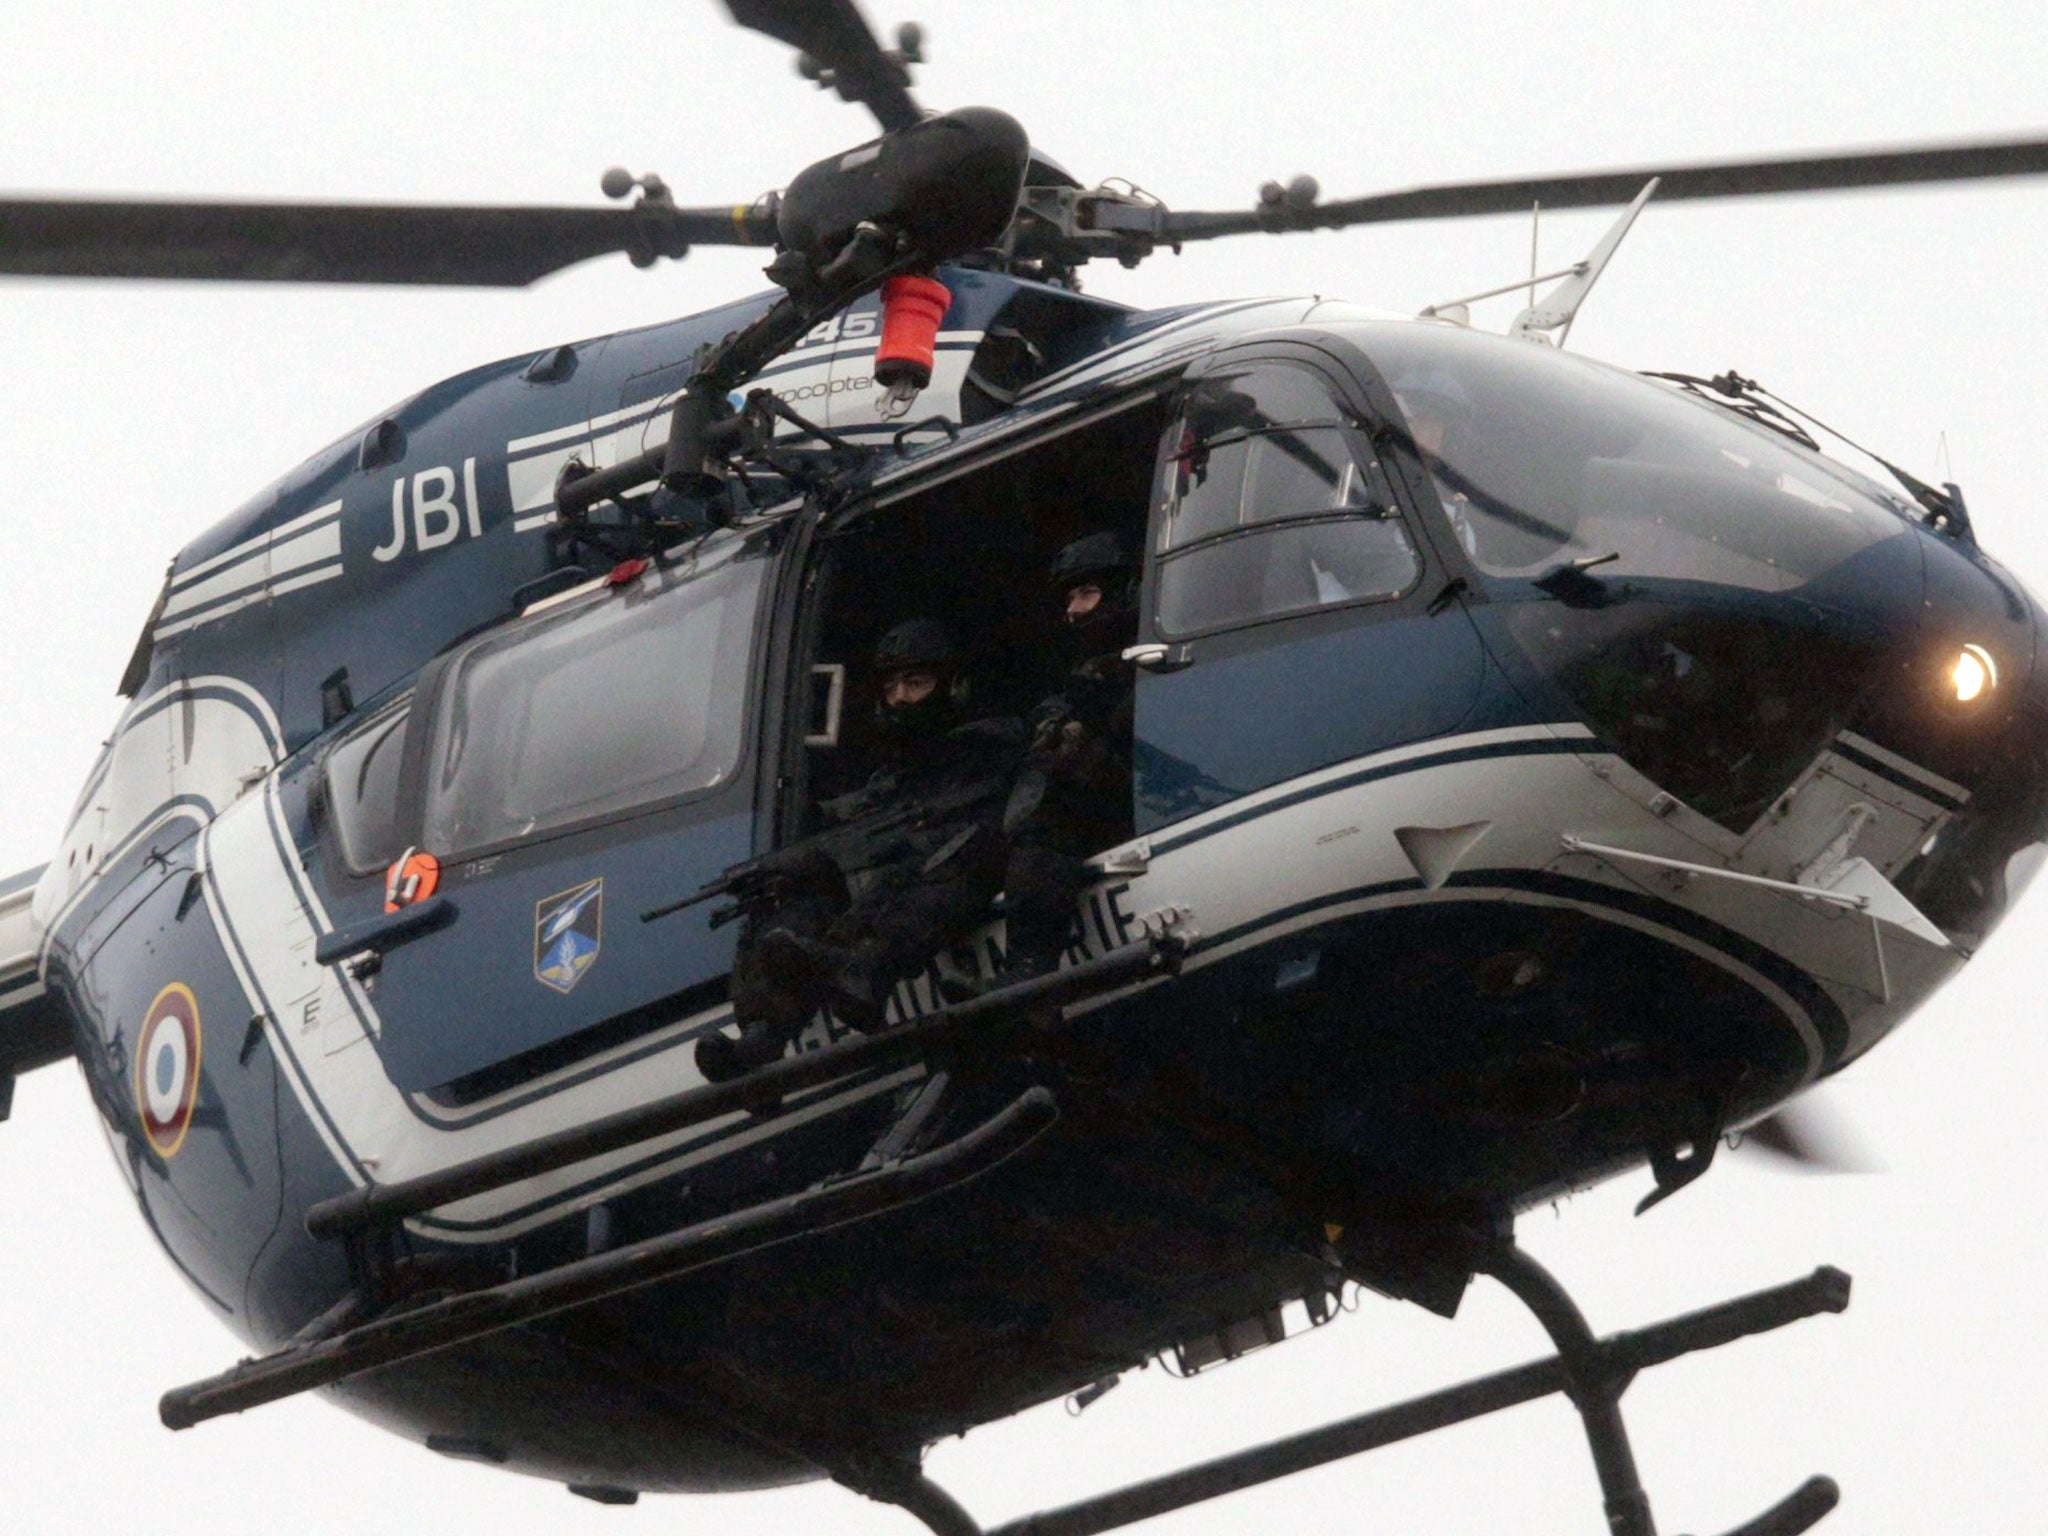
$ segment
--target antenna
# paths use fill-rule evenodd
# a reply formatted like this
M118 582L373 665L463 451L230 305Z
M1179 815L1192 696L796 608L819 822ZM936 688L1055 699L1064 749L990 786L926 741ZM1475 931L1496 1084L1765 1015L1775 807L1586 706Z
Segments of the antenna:
M1538 282L1539 262L1541 201L1532 202L1532 217L1527 308L1534 309L1536 302L1536 286Z
M1590 253L1548 296L1540 307L1534 305L1524 310L1510 326L1508 335L1548 343L1550 332L1559 332L1557 345L1561 346L1581 305L1642 208L1659 186L1659 178L1652 178Z

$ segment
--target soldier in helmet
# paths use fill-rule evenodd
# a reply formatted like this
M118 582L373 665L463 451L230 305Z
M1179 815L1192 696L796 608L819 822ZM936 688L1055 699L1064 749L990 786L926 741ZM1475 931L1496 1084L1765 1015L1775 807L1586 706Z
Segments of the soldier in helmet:
M1062 548L1051 566L1050 582L1071 664L1059 688L1035 712L1029 753L1005 814L1010 850L1004 885L1009 977L1019 979L1056 968L1073 923L1076 898L1090 881L1085 859L1129 837L1134 670L1122 654L1136 637L1135 563L1114 533L1091 531Z
M917 617L884 633L873 654L880 755L863 787L820 806L830 827L857 833L864 822L886 817L890 830L870 846L848 837L832 844L839 852L804 859L776 909L750 916L735 961L731 994L740 1037L706 1036L697 1047L698 1065L710 1081L724 1080L777 1059L813 1013L824 1006L858 1029L877 1028L892 987L987 917L1004 875L1003 808L1025 745L1019 721L968 718L969 689L962 654L943 624Z

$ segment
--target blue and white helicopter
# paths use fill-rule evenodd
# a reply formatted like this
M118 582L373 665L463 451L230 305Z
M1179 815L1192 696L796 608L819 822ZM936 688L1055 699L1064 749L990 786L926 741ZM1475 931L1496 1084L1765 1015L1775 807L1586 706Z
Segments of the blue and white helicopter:
M1933 991L2002 916L2042 841L2037 605L1976 548L1957 491L1876 485L1817 455L1798 423L1740 379L1647 382L1548 350L1606 251L1502 338L1307 300L1136 313L1074 292L1074 265L1216 234L1636 196L1650 172L1325 204L1298 185L1243 215L1186 215L1072 183L993 115L918 116L891 60L845 8L739 6L877 109L887 136L800 176L780 202L693 218L647 187L637 208L453 230L453 216L96 209L7 210L12 270L517 281L596 247L655 252L732 235L779 249L782 296L509 361L433 388L316 458L180 553L125 684L131 702L51 865L11 893L9 1070L75 1055L165 1250L267 1356L166 1402L177 1423L313 1386L416 1438L611 1497L832 1475L953 1531L968 1527L915 1469L932 1438L1094 1382L1164 1349L1197 1367L1270 1339L1279 1302L1326 1303L1345 1278L1447 1311L1474 1272L1495 1273L1565 1315L1505 1235L1517 1208L1649 1161L1664 1192L1703 1168L1718 1138L1855 1058ZM946 609L1025 696L1049 552L1105 517L1146 549L1131 839L1103 852L1062 979L948 1013L922 981L904 990L898 1032L847 1043L822 1019L803 1054L729 1090L696 1083L688 1045L718 1026L731 937L703 908L645 925L640 916L802 831L818 785L858 768L865 640L912 602ZM1662 197L2040 168L2039 148L1665 174ZM1576 1380L1621 1530L1650 1529L1593 1379L1616 1361L1562 1322L1558 1381ZM879 285L922 274L948 293L928 362L878 381ZM1206 1491L1180 1484L1039 1528L1095 1529ZM965 590L897 590L905 571L971 571ZM1832 1278L1742 1314L1840 1303ZM970 964L999 974L996 925ZM1210 1480L1271 1474L1270 1455Z

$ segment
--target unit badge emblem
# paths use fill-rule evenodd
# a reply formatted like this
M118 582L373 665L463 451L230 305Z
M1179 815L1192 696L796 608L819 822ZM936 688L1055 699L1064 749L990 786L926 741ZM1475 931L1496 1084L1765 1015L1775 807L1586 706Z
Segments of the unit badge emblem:
M536 904L534 956L535 979L552 989L567 995L596 961L601 950L603 881L601 877L546 898Z

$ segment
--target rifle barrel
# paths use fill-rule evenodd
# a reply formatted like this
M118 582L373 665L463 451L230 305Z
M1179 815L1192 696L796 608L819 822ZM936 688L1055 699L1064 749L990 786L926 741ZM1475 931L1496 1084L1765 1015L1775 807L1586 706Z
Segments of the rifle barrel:
M698 890L677 900L643 911L640 916L643 923L650 922L727 893L731 885L730 878L722 876Z

